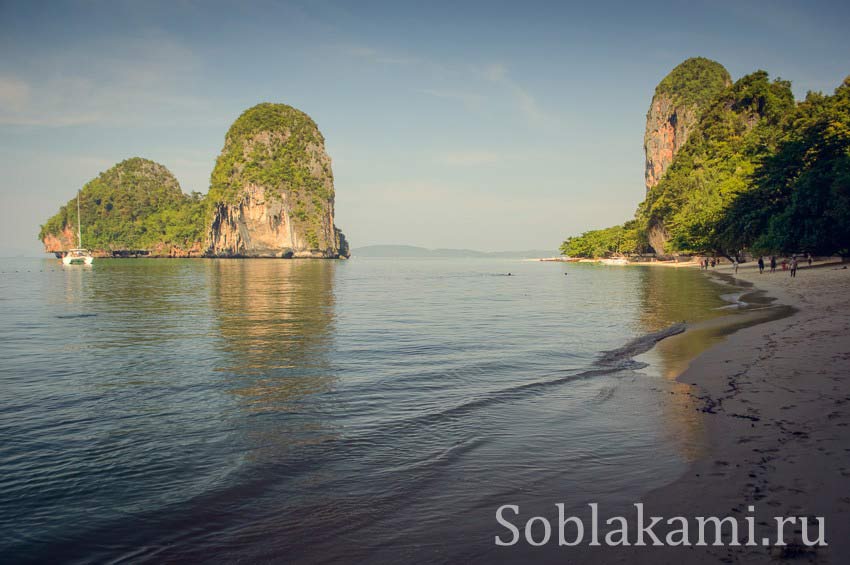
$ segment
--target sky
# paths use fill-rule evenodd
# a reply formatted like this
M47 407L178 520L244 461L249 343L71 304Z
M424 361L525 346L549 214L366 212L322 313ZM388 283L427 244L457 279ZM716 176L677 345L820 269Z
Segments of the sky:
M628 220L644 195L643 135L647 110L656 84L676 65L690 56L704 56L721 62L736 79L759 68L791 82L800 100L810 90L831 93L850 72L850 3L769 1L613 2L408 2L404 1L226 2L193 0L44 2L0 0L0 256L41 254L37 231L84 183L123 159L138 155L162 163L175 174L184 191L207 192L210 175L228 127L241 112L259 102L283 102L307 112L319 124L334 166L337 222L353 246L396 244L488 250L555 249L566 236Z

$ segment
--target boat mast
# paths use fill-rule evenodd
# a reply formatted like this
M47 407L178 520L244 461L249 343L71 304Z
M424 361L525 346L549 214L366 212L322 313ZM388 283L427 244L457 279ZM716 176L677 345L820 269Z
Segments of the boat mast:
M78 248L82 250L81 234L80 211L80 201L81 191L78 191L77 205L77 209L78 215L77 213L78 227Z

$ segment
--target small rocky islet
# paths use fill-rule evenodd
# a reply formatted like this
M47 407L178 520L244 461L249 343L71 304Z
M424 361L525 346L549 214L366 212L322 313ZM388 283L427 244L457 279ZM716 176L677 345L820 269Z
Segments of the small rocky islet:
M212 171L209 193L185 194L173 174L162 164L138 157L124 160L85 184L80 192L83 244L101 256L145 255L152 257L242 257L331 258L348 257L349 251L345 237L334 223L334 187L331 160L325 149L324 139L316 124L306 113L284 104L261 103L243 112L227 132L223 148ZM77 200L73 198L42 226L39 236L46 252L58 252L76 247Z

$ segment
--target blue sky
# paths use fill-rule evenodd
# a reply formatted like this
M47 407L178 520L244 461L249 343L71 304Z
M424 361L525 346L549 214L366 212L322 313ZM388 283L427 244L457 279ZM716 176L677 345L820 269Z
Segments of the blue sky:
M82 184L120 160L137 155L160 161L174 172L185 191L204 191L228 126L245 109L261 101L284 102L309 113L320 126L333 160L337 194L337 222L355 247L379 243L500 250L556 247L565 236L629 219L644 193L642 140L645 115L656 83L679 62L694 55L721 61L735 78L759 68L791 81L799 99L809 90L832 91L850 71L850 4L843 2L551 2L222 2L189 0L166 2L0 2L0 254L39 255L38 229Z

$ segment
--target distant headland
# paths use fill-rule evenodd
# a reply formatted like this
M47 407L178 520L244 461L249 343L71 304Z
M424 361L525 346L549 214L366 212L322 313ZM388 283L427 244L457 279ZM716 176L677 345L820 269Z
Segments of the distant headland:
M533 259L557 255L557 251L549 250L494 251L490 252L480 251L469 249L454 249L446 248L430 249L422 247L407 245L371 245L357 248L351 250L351 256L356 257L415 258L490 258Z
M563 242L561 252L567 256L592 258L652 254L660 259L686 255L712 255L732 257L744 254L808 253L822 255L850 254L850 76L831 95L809 92L804 101L796 103L788 80L770 79L766 71L756 71L733 82L727 70L717 62L702 58L690 58L676 67L657 85L647 113L644 141L646 197L630 221L608 228L588 231Z
M343 234L334 224L334 188L331 160L325 149L324 139L315 123L307 114L284 104L263 103L246 110L230 127L212 173L209 192L206 196L199 193L184 194L173 174L163 165L138 157L125 160L88 182L80 192L82 244L100 256L337 258L349 256L348 245ZM76 247L77 201L73 198L42 226L39 235L46 252L58 253Z

